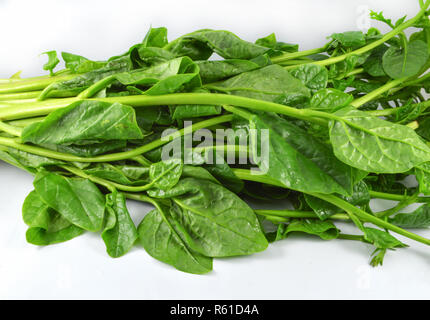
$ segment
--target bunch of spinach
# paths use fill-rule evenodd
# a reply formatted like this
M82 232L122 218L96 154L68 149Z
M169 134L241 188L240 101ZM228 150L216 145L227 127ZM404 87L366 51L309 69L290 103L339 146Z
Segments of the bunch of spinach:
M395 22L374 11L370 16L393 29L384 35L374 27L365 32L353 31L334 33L322 47L299 52L298 45L279 41L271 34L252 43L224 30L198 30L169 42L166 28L151 28L143 40L122 54L98 62L66 51L61 54L67 68L54 72L60 60L55 51L46 52L49 60L43 67L50 75L23 79L18 74L0 81L0 159L35 175L34 189L24 201L23 218L28 227L27 242L37 245L48 245L66 241L88 232L99 232L111 257L121 257L137 243L153 257L186 272L201 274L211 271L213 258L249 255L265 250L270 242L286 239L293 233L307 234L324 240L343 239L363 242L374 247L371 265L381 265L387 250L406 247L395 234L430 245L430 240L408 230L430 227L430 123L429 102L424 96L430 92L430 40L429 1L419 0L419 14L408 20L404 17ZM231 130L227 144L204 146L184 143L187 136L201 128L214 133L220 128ZM155 208L135 225L127 209L126 199L151 203ZM373 212L369 204L373 198L397 201L396 206L381 212ZM162 158L164 148L169 142L179 142L182 150L168 160ZM281 201L284 210L252 209L248 203L251 198L262 206ZM357 226L357 234L343 234L337 221L351 222ZM411 213L400 213L407 206L416 202L423 205ZM245 154L260 171L257 175L250 164L239 160ZM409 176L415 176L418 185L411 187L403 182ZM408 28L419 30L407 37ZM259 156L265 148L269 151L265 158ZM221 59L210 59L216 53ZM193 120L192 130L186 124ZM240 143L243 137L249 144Z

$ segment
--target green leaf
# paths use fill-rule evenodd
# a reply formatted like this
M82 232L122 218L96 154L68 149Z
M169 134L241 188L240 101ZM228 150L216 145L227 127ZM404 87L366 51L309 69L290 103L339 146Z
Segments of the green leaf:
M352 95L348 94L336 89L329 88L323 89L316 92L312 97L310 103L310 107L313 109L329 112L333 112L344 107L348 105L352 102L354 98Z
M186 243L177 233L173 227L170 216L168 220L168 216L160 205L160 209L154 210L148 213L144 218L138 227L138 233L140 242L144 248L150 255L156 259L173 266L180 271L196 274L204 274L212 271L212 258L206 257L191 250Z
M73 178L67 178L57 174L45 172L40 172L35 176L34 185L36 191L43 201L50 207L58 212L71 223L83 229L90 231L99 231L102 226L105 207L105 201L104 197L96 185L87 179Z
M265 47L271 48L272 49L269 53L270 56L276 56L286 52L290 53L297 52L299 47L297 44L293 44L282 42L278 42L274 33L271 33L271 34L265 37L256 40L255 44Z
M346 107L333 114L339 118L330 122L330 139L333 146L336 157L345 163L351 166L365 171L377 173L400 173L405 172L422 163L430 160L430 150L426 145L411 128L386 121L350 107Z
M342 211L338 207L321 199L305 194L304 196L307 203L322 221L337 213L339 213ZM354 185L353 195L349 196L337 195L341 198L353 205L358 205L363 206L369 204L370 200L370 196L368 188L365 182L361 181Z
M259 159L254 160L263 173L281 183L287 188L303 192L338 193L346 195L351 194L353 189L353 169L343 163L336 158L329 146L324 144L314 137L286 120L272 114L267 113L252 116L250 120L250 128L257 130L251 132L251 150L253 155L259 155ZM261 132L265 129L268 134L268 140L262 141ZM263 150L267 150L267 156L261 157Z
M12 148L9 148L8 151L9 155L15 159L19 164L25 167L38 168L44 167L45 166L60 165L65 164L63 161L36 155Z
M201 180L190 178L184 178L179 181L177 185L168 191L154 190L149 190L148 193L151 197L172 199L174 204L170 209L170 215L177 223L175 228L182 239L186 239L190 248L206 256L219 257L246 255L265 250L267 246L267 242L261 228L258 220L252 209L236 195L222 186L207 180Z
M310 91L302 83L302 82L296 79L285 69L278 65L271 65L253 71L245 72L226 80L207 87L214 90L225 92L235 95L274 102L286 95L291 94L299 95L306 98L310 98Z
M201 83L199 75L199 68L189 57L181 57L161 63L147 69L140 69L128 72L118 73L112 77L124 85L129 85L152 86L152 87L144 91L145 94L152 95L158 95L172 93L184 88L190 89L196 87L200 87Z
M59 109L48 115L43 121L29 125L23 131L21 138L23 142L29 142L37 144L89 144L109 140L141 139L143 136L136 122L136 116L133 108L119 103L111 103L96 101L85 100L76 102L65 108Z
M331 35L331 38L336 41L337 41L344 47L350 48L351 47L360 47L365 45L366 43L365 35L360 31L346 31L348 32L339 33L335 33Z
M320 90L326 88L328 81L328 72L325 67L313 64L306 64L298 67L290 71L293 76L301 81L305 86L314 91Z
M49 71L51 76L53 75L53 70L57 65L60 61L57 56L57 55L56 51L48 51L41 54L46 54L48 57L48 62L43 65L43 69Z
M378 249L392 249L396 248L407 247L407 245L401 242L391 235L388 232L373 228L365 227L364 226L365 240L371 243Z
M430 162L426 162L421 164L420 164L415 167L415 175L418 181L419 185L419 191L424 194L426 195L430 195Z
M339 231L333 223L329 221L324 221L313 219L295 219L287 225L283 224L279 224L277 231L272 240L275 241L281 240L287 238L291 232L298 232L305 233L317 236L324 240L331 240L337 238L339 234Z
M161 48L168 44L167 35L167 29L164 27L154 28L150 27L149 31L148 31L143 40L142 45L145 47L157 47Z
M126 197L121 193L113 192L113 193L106 195L106 201L107 221L104 229L102 233L102 237L107 249L107 253L114 258L122 256L130 250L138 237L138 234L135 226L126 207Z
M364 70L370 75L375 77L379 77L386 76L386 74L383 67L382 60L385 53L388 49L388 46L384 45L381 45L373 50L371 54L363 65Z
M185 39L190 39L197 40L205 44L217 54L226 59L252 59L265 53L270 49L243 40L238 37L229 31L219 30L205 30L201 31L197 31L184 36Z
M75 96L97 82L107 77L117 73L129 71L133 68L132 62L129 57L125 56L126 57L119 57L118 59L110 61L104 66L98 69L87 72L81 75L78 75L72 79L56 82L48 86L43 92L43 98L62 97L70 97Z
M89 175L107 180L117 183L125 185L133 185L147 182L149 181L137 181L129 179L122 169L108 163L101 163L94 166L90 168L84 169L85 173L89 174Z
M417 209L411 213L400 213L389 219L389 222L400 227L405 228L426 228L430 227L430 204L424 204Z
M385 53L383 57L383 67L385 72L393 79L399 79L405 77L410 77L416 75L426 63L429 57L428 47L426 43L420 40L409 42L406 48L390 47Z
M84 145L80 145L74 144L68 145L46 144L47 143L39 144L43 147L47 149L52 150L63 153L67 153L83 157L91 157L103 154L109 152L124 149L127 144L127 140L110 140L97 143L92 143Z
M179 159L172 159L168 160L165 160L151 165L149 171L150 180L154 187L163 190L167 190L171 188L177 184L181 176L183 167L183 162Z
M92 61L82 56L65 52L61 53L63 59L65 62L66 68L70 69L72 73L84 73L98 69L99 69L105 66L107 62L101 61Z
M53 209L43 202L41 198L36 191L32 191L27 197L24 202L23 209L23 220L29 227L26 234L26 238L28 242L37 245L48 245L68 241L82 234L84 230L72 224Z
M244 72L251 71L265 66L271 63L269 59L266 55L250 60L231 59L221 60L210 60L198 61L196 62L199 67L200 71L200 75L203 83L210 83L228 78L240 74Z

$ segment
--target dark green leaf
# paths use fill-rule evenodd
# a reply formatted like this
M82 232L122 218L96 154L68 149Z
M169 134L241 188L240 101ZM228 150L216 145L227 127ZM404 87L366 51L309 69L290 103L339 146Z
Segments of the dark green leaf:
M102 237L105 243L109 255L114 258L122 256L130 250L138 237L138 233L134 224L130 217L129 213L126 206L126 197L121 193L113 192L113 193L106 195L106 201L107 221L104 229L102 233Z
M105 201L104 197L98 188L89 180L77 178L67 178L54 173L40 172L35 176L34 185L37 193L46 204L58 212L71 223L83 229L90 231L99 231L102 226L105 207Z

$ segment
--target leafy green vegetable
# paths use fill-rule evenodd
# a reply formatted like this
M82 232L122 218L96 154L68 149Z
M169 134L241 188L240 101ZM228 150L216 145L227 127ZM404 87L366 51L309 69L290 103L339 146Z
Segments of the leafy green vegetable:
M338 238L363 242L375 246L370 265L382 265L386 252L405 246L395 234L429 245L430 240L407 229L429 227L430 179L430 108L429 46L430 40L429 1L419 0L420 12L413 18L388 19L382 12L371 12L371 18L387 25L392 30L385 34L378 30L336 32L324 39L322 47L298 51L299 45L278 40L274 32L253 42L242 39L230 31L201 29L169 41L166 27L150 28L142 41L122 50L120 54L97 61L62 51L65 69L54 72L59 60L55 51L46 52L49 61L42 67L51 75L21 79L20 72L0 78L0 160L35 175L34 189L24 201L23 218L28 227L27 241L37 245L47 245L69 240L87 231L100 233L110 257L121 257L138 241L151 256L184 272L203 274L212 270L212 258L250 255L265 250L270 242L286 238L293 232L328 240ZM151 204L156 208L147 215L136 213L140 223L137 230L127 209L126 198ZM371 203L378 198L395 201L390 209L373 213ZM360 234L341 232L345 224L356 225ZM419 208L411 213L398 213L412 203ZM419 185L409 184L414 174Z
M48 56L48 62L44 64L43 69L49 71L51 76L52 74L53 76L53 69L57 66L60 61L57 56L57 55L56 51L50 51L42 53L45 54Z
M342 161L356 168L367 171L379 173L390 173L405 172L417 165L430 160L430 149L416 134L411 128L386 121L369 115L362 111L357 110L351 107L345 107L334 114L340 118L331 122L330 127L330 137L334 150L335 155Z
M37 193L45 203L63 216L67 220L71 223L83 229L90 231L96 231L100 230L102 226L105 208L105 200L99 189L93 183L88 180L76 178L68 178L57 174L46 172L41 172L36 175L34 182L34 186Z
M170 217L161 208L154 210L145 216L138 228L139 239L142 245L148 253L156 259L171 265L179 270L196 274L203 274L212 271L212 259L190 250L186 242L179 236L174 227Z
M134 244L138 236L137 230L132 220L131 219L125 203L125 196L121 193L114 192L106 196L106 209L107 219L106 224L102 233L102 237L106 245L108 254L112 257L116 258L121 256L128 252Z
M24 129L21 137L23 142L31 142L37 144L61 144L65 145L76 144L80 145L100 142L110 140L118 140L137 139L144 138L136 122L136 116L133 108L117 103L109 103L97 101L84 101L77 102L65 108L56 111L49 115L44 121L32 124Z
M407 48L397 48L393 46L386 51L383 56L383 66L384 70L391 78L396 79L413 76L417 74L427 61L429 57L429 53L428 51L427 44L419 40L408 43Z
M318 65L310 64L306 64L296 68L291 71L291 74L296 78L300 80L304 85L310 89L315 91L320 90L326 88L328 80L328 72L326 68Z
M84 230L74 225L67 220L59 213L47 205L41 198L36 191L32 191L27 197L24 202L23 209L23 220L29 227L26 234L26 238L28 242L37 245L48 245L62 242L70 240L82 234Z
M401 213L396 215L392 218L390 218L390 222L394 224L403 228L426 228L430 227L430 206L427 204L421 206L412 213Z
M177 185L168 191L156 190L151 190L147 193L152 197L159 198L172 198L174 204L170 209L170 216L181 225L175 228L182 239L186 239L190 248L206 256L219 257L246 255L264 250L267 246L267 242L260 228L259 222L250 207L234 194L216 183L189 178L184 178Z

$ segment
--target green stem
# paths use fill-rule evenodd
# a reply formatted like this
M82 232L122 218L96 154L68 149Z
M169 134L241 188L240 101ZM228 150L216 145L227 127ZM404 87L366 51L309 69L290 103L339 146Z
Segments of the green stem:
M176 138L183 136L185 132L189 133L221 123L232 121L233 115L229 114L216 117L193 124L192 128L188 127L174 132L167 136L153 141L145 145L129 151L109 154L93 157L81 157L50 150L35 146L23 144L16 141L16 139L0 137L0 145L11 147L20 150L41 156L47 157L60 160L74 162L83 162L87 163L94 162L110 162L130 159L162 146L167 143Z
M5 123L1 121L0 122L0 130L7 133L12 135L15 136L20 137L22 132L22 128L16 127L9 124Z
M324 47L313 49L302 51L291 53L286 53L282 55L271 58L272 63L278 64L283 62L301 57L305 57L311 55L325 52L327 49L328 45L325 45Z
M96 94L101 90L105 88L110 84L115 81L115 77L116 76L113 75L106 77L95 83L88 88L81 92L77 97L79 99L86 99L90 98Z
M58 76L46 77L34 79L18 81L14 81L14 82L6 84L0 84L0 94L25 92L30 91L34 91L43 89L54 82L68 80L77 76L75 75L60 75Z
M410 197L403 195L386 193L374 191L370 190L369 193L371 197L381 199L396 201L403 201ZM417 197L416 200L417 203L430 203L430 197Z
M350 240L363 242L367 243L364 238L363 236L357 235L344 234L340 233L337 238L337 239Z
M20 100L34 99L38 97L41 92L42 91L31 91L27 92L14 93L6 94L0 94L0 101Z
M374 216L337 197L335 195L315 193L308 193L311 195L326 201L340 208L357 216L360 220L371 223L382 228L387 229L406 237L430 246L430 239L425 238L401 228Z
M256 214L257 214L265 216L274 216L288 218L300 218L307 219L305 218L314 219L319 219L319 217L313 212L302 211L292 210L254 210ZM347 214L339 213L331 216L330 215L330 219L343 220L349 220L349 218Z
M430 1L427 1L424 6L415 17L403 23L394 29L383 36L382 38L356 50L352 51L342 55L323 60L314 62L316 64L321 66L325 66L337 63L343 61L349 57L355 55L360 55L369 51L383 44L387 41L399 34L400 34L406 29L410 27L418 21L425 13L428 6L430 5ZM292 67L286 67L287 70Z
M233 95L208 93L177 93L157 96L140 95L117 97L89 99L92 100L103 101L112 103L116 102L136 107L152 106L157 105L173 105L196 104L219 105L232 105L249 109L277 113L308 121L311 121L323 125L327 124L325 118L332 118L328 113L307 109L298 109L271 102ZM54 99L35 102L24 105L6 105L0 108L0 120L9 120L39 116L48 114L56 110L67 106L74 102L79 101L77 98L65 98L63 99Z
M391 224L372 215L360 209L338 197L334 195L327 194L313 193L309 192L308 194L326 201L335 205L346 212L351 213L355 215L362 220L368 222L372 223L375 225L392 231L419 242L430 245L430 239L427 239L413 233ZM239 179L265 183L270 184L277 186L284 187L279 182L275 181L269 177L262 175L253 175L249 170L241 169L233 169L234 173Z
M110 190L115 189L123 191L132 192L136 193L145 191L151 188L158 180L154 180L147 184L142 186L129 186L120 184L87 174L82 170L74 167L63 165L61 167L66 170L80 177L88 179L93 182L102 185L106 187Z
M358 108L368 102L373 100L391 89L396 87L406 81L410 77L404 77L406 78L397 79L389 82L375 90L365 95L364 96L354 100L350 105L356 108Z

